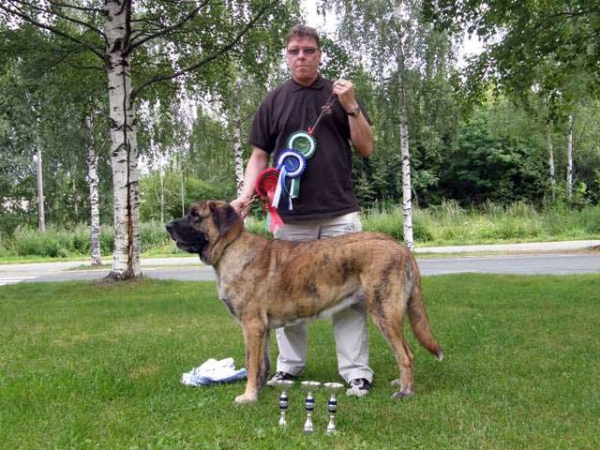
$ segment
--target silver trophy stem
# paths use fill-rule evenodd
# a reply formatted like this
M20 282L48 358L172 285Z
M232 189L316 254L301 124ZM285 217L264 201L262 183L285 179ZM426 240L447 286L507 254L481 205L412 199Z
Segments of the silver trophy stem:
M285 388L293 386L294 382L293 380L278 380L273 384L280 386L282 389L279 399L279 403L280 417L278 422L279 426L284 427L287 425L286 417L286 413L288 408L288 397Z
M329 390L330 394L330 398L328 404L329 418L329 422L327 426L326 433L329 435L335 433L336 429L335 419L335 415L337 411L337 400L334 393L344 387L341 383L325 383L324 387Z
M282 391L279 400L280 413L279 426L285 427L287 425L286 418L286 413L288 406L288 399L286 391Z
M335 414L337 411L337 399L336 399L334 394L331 394L328 404L328 410L330 414L329 418L329 422L326 430L327 434L331 434L335 432L336 431L335 418Z
M304 381L300 384L308 391L305 400L305 406L307 417L303 428L305 433L314 433L314 428L312 420L312 413L313 415L315 405L312 391L317 388L322 384L316 381Z
M307 413L307 417L304 426L304 433L310 433L314 432L314 429L312 420L312 416L314 409L314 399L311 391L309 391L306 397L305 402L305 408Z

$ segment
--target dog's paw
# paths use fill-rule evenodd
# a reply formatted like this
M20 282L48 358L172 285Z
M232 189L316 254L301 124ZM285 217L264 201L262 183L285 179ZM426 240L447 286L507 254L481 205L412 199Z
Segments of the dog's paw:
M405 399L414 396L414 391L405 388L398 391L391 395L392 400L393 399Z
M255 402L257 401L258 397L257 395L251 395L244 393L244 394L240 395L235 398L235 404L241 405L243 404Z

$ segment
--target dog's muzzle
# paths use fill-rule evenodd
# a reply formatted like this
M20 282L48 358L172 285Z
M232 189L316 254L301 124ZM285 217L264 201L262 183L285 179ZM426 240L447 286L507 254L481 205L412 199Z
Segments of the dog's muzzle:
M208 241L203 233L199 232L189 225L189 221L185 218L174 220L166 224L166 229L171 238L175 241L178 248L187 252L200 254L206 247L208 245Z

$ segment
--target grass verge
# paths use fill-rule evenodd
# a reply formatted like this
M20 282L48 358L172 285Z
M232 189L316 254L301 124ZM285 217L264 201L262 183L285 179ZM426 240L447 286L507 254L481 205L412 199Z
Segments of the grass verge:
M243 390L243 382L195 389L179 385L179 375L210 358L232 357L242 367L244 351L240 330L217 299L214 283L146 280L116 285L81 283L32 283L0 287L0 448L13 449L268 449L280 448L355 449L437 448L456 449L556 449L600 447L600 397L598 387L600 343L600 277L594 275L561 277L547 276L503 276L470 274L424 278L424 287L430 320L445 353L444 362L438 362L410 339L415 355L415 397L407 401L391 401L388 381L397 377L393 356L376 330L370 329L371 364L376 374L373 394L361 399L339 396L338 435L332 438L324 434L327 418L325 392L316 392L315 435L307 436L301 432L304 416L302 391L291 389L287 430L278 429L278 391L266 389L257 405L235 406L232 399ZM317 322L310 325L309 360L303 379L338 381L330 322Z

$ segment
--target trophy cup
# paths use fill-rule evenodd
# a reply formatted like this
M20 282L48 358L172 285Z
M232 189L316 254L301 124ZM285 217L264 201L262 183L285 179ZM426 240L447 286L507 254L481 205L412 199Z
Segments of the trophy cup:
M337 400L334 394L345 386L343 384L334 382L324 383L324 387L328 390L330 394L330 398L328 404L328 409L330 416L326 431L327 435L333 434L336 430L335 420L335 415L337 411Z
M307 415L306 421L304 425L304 433L312 433L314 430L312 419L312 415L315 407L313 394L313 390L319 387L322 383L315 381L302 381L301 386L307 390L307 394L305 400L305 408Z
M285 427L287 424L286 418L286 414L288 406L288 399L287 395L286 388L293 386L294 382L293 380L277 380L274 384L281 387L281 391L279 399L280 418L278 423L280 427Z

